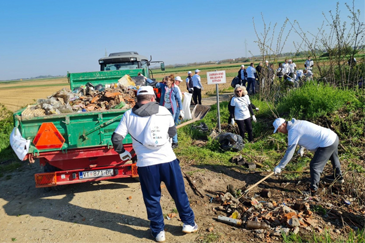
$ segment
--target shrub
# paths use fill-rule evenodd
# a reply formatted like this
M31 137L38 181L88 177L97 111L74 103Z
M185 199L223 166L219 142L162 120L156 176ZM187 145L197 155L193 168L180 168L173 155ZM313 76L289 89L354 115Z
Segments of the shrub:
M287 95L282 98L278 104L277 110L280 114L289 119L293 117L299 119L314 119L327 114L336 110L344 106L344 105L354 103L359 105L360 101L355 97L355 91L338 89L334 87L328 85L322 84L317 85L315 82L311 82L305 84L302 88L290 91Z

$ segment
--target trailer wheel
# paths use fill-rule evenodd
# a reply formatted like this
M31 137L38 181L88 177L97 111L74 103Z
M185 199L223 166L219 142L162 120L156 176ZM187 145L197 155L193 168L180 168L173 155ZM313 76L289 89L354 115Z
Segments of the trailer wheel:
M60 169L54 166L49 164L50 163L46 163L46 164L43 169L45 173L46 172L51 172L60 171Z

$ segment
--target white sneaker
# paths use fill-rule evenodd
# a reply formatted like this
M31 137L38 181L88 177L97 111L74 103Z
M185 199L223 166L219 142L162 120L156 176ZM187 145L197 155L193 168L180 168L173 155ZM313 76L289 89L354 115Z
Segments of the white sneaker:
M156 237L155 240L158 242L164 242L165 240L165 231L161 231Z
M198 224L197 226L196 222L194 226L184 224L182 230L182 232L187 233L193 233L197 231L198 229Z

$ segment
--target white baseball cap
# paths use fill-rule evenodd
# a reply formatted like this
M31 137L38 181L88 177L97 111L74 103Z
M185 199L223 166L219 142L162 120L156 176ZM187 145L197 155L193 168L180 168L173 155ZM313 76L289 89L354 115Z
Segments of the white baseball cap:
M268 60L264 61L267 63L268 63Z
M200 72L200 70L198 69L196 69L195 72L196 73Z
M188 74L191 74L193 72L189 71L188 70Z
M241 67L244 67L244 65L241 65Z
M175 79L175 81L178 81L182 82L182 80L180 76L176 76Z
M154 91L153 90L152 86L142 86L138 89L137 93L137 96L142 95L155 95Z
M273 123L274 128L274 132L275 134L277 130L285 121L285 119L281 118L277 118Z

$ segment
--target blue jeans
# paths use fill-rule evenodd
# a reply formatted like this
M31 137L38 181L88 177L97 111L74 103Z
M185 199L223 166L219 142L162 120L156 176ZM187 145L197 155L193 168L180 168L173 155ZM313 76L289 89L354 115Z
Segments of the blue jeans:
M249 94L255 94L255 78L247 78L248 85L247 86L247 91ZM250 88L252 85L252 92L250 93Z
M172 115L173 119L175 123L176 126L176 121L178 118L179 114L175 113L174 115L172 109L172 108L167 109L169 110ZM173 143L178 143L177 135L178 134L174 135L172 139ZM177 119L176 117L177 115Z
M182 174L178 158L168 163L165 163L143 167L138 167L138 172L144 201L146 206L148 218L150 221L150 226L153 236L156 237L158 233L164 230L164 219L160 203L161 193L161 182L163 181L172 198L174 199L177 210L178 210L181 221L185 224L193 226L195 225L195 217L189 203L188 197L186 193Z

